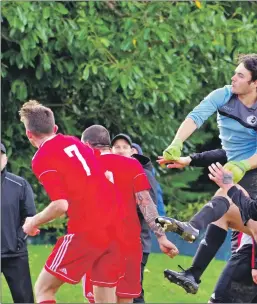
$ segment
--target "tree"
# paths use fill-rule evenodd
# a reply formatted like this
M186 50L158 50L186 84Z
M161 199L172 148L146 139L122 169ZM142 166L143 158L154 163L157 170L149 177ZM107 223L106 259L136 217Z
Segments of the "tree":
M122 132L130 134L135 141L142 143L146 153L154 158L169 144L177 128L186 115L209 91L230 82L230 78L234 68L234 60L237 54L243 52L253 52L256 42L256 3L200 2L66 2L9 2L2 2L2 105L3 139L9 152L13 172L26 176L32 183L42 207L47 201L40 187L32 176L29 165L33 152L25 137L23 127L19 120L18 111L22 103L29 99L37 99L54 110L60 130L80 137L84 128L94 123L104 124L113 135ZM160 178L165 187L167 197L174 192L181 200L176 209L186 200L181 198L188 190L187 200L196 201L199 193L194 196L189 190L191 181L197 179L201 172L191 170L189 174L177 173L178 183L172 185L171 174ZM196 146L202 145L216 135L215 125L212 120L186 144L184 152L188 153Z

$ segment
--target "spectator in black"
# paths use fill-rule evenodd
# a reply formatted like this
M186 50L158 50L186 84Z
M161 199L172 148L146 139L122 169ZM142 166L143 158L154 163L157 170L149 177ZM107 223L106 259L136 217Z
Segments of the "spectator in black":
M163 192L161 187L159 183L157 181L157 210L159 215L161 216L165 216L166 214L165 207L163 199ZM132 150L133 154L136 154L143 155L143 152L141 146L136 143L132 143ZM156 174L155 168L153 166L152 173L154 177Z
M34 303L33 290L31 281L26 240L26 236L22 229L26 217L34 216L36 212L33 192L28 182L24 179L7 171L6 167L7 163L7 159L5 146L1 143L1 271L4 275L10 289L14 303Z
M157 206L157 182L153 173L153 166L149 158L143 155L140 147L139 151L134 149L131 138L127 135L122 133L117 135L113 138L111 142L112 148L112 152L115 154L123 155L123 156L136 158L140 162L143 167L148 178L149 182L151 186L150 194L153 201ZM144 303L144 291L143 286L144 270L148 260L149 255L151 251L152 240L151 237L151 231L144 218L139 208L137 207L138 216L140 221L141 227L141 239L143 254L141 265L141 282L142 290L141 294L138 298L134 298L134 303Z

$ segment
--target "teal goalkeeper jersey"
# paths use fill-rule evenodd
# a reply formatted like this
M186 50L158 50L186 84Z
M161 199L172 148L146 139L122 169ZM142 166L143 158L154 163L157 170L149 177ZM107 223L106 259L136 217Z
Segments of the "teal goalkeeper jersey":
M227 157L229 161L234 160L238 161L249 158L257 153L257 102L250 108L246 107L237 97L238 96L232 93L230 84L211 92L198 106L197 106L188 114L187 118L191 118L199 128L212 114L217 113L217 120L219 131L219 137L221 140L222 148L226 151Z

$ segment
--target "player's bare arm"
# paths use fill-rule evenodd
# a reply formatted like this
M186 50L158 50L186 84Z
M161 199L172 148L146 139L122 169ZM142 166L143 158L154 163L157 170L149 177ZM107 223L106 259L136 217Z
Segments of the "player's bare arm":
M165 160L163 156L158 156L157 164L158 163L160 165L167 165L167 168L173 168L182 169L190 165L192 158L189 156L184 157L180 157L178 160L174 161L169 160Z
M25 233L31 236L35 236L39 232L37 228L38 227L55 219L63 215L64 215L68 208L68 204L67 200L61 199L60 200L52 201L44 210L32 217L28 217L25 222L23 226L23 229Z
M157 226L155 222L155 218L159 216L157 210L157 209L150 195L148 190L144 190L136 193L136 200L139 207L144 217L144 218L152 231L153 231L157 238L162 237L160 236L165 236L165 232L161 229L163 228Z
M157 226L155 222L155 218L159 216L155 205L150 195L148 190L144 190L136 193L136 200L142 213L144 217L144 218L152 231L153 231L157 238L161 249L163 253L167 254L168 256L172 258L178 254L179 252L175 245L168 240L164 232L161 227Z
M178 138L182 140L182 142L183 142L189 138L194 132L197 128L197 126L193 120L194 119L188 118L186 118L179 128L176 134L175 139Z
M39 226L43 224L47 223L59 217L64 214L68 209L68 204L67 200L62 199L58 199L60 200L53 201L41 212L37 214L32 218L34 218L33 222L35 223L35 226Z

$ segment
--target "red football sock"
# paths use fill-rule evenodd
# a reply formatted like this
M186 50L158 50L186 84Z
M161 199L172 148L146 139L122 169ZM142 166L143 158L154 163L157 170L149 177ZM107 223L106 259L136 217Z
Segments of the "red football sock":
M42 301L38 304L42 304L45 303L46 304L46 303L50 304L54 304L57 302L54 300L45 300L47 301Z

